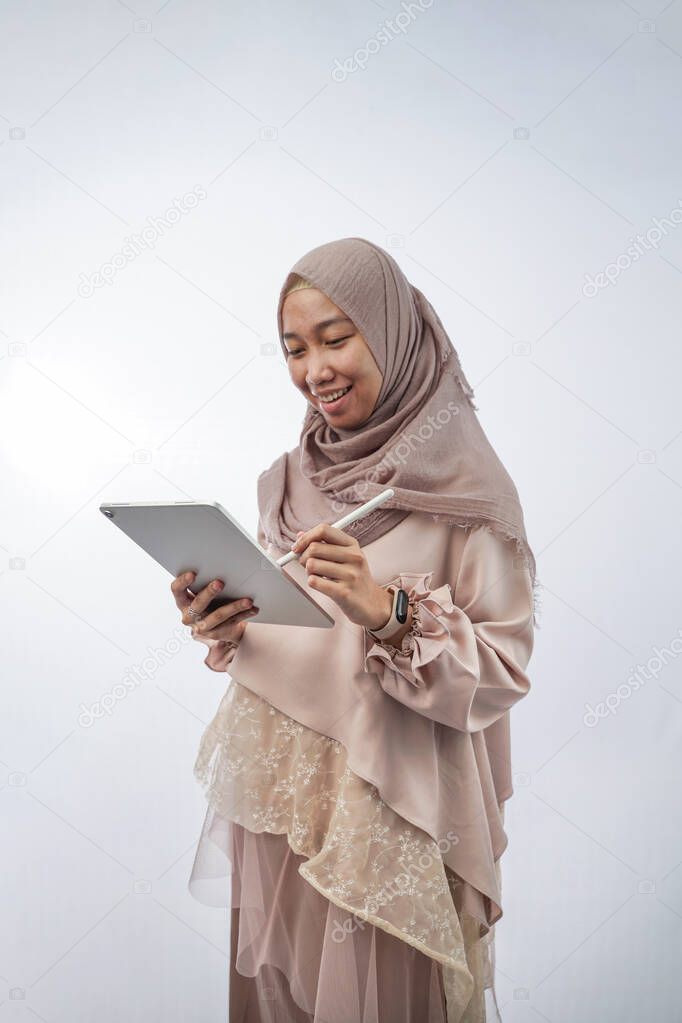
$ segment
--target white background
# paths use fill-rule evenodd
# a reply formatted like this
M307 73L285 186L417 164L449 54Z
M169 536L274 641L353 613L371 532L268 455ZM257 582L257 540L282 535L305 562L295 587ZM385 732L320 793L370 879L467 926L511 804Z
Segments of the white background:
M0 428L3 487L0 520L4 684L1 722L3 867L0 1021L209 1021L225 1019L228 937L225 913L194 902L186 887L206 802L191 773L199 739L229 680L203 667L204 648L187 639L163 572L100 515L101 501L217 499L256 533L256 476L297 440L305 406L290 382L276 337L275 299L288 268L310 247L357 234L387 248L440 314L475 389L480 421L518 486L544 589L529 695L512 713L515 792L505 817L510 843L503 859L504 917L498 929L498 988L504 1023L675 1019L682 918L679 757L682 722L680 560L682 493L679 327L682 310L681 180L682 2L450 2L435 0L373 52L380 26L403 9L396 3L136 2L3 2L0 23ZM136 235L197 187L207 195L101 287L83 288ZM85 728L78 716L146 661L153 669L108 716ZM620 258L613 282L591 294L584 282ZM635 261L626 254L637 233L649 245ZM612 710L602 719L585 714L608 697ZM653 218L669 217L654 245Z

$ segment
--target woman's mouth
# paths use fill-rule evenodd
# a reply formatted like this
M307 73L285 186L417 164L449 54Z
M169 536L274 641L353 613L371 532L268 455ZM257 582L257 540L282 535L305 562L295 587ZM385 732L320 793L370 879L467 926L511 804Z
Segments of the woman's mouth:
M348 395L353 385L351 385L345 389L343 394L332 401L324 401L321 397L317 396L318 403L323 410L327 413L333 414L343 409L348 399Z

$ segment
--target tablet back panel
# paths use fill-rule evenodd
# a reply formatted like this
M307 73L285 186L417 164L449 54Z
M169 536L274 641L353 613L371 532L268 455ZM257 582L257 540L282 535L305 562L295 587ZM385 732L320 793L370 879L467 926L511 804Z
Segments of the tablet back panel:
M174 577L188 571L197 572L191 589L196 593L215 578L221 579L225 586L209 605L207 613L232 600L250 596L260 611L249 623L278 624L330 628L335 622L305 590L266 554L251 536L218 502L165 502L101 503L100 511L161 565Z

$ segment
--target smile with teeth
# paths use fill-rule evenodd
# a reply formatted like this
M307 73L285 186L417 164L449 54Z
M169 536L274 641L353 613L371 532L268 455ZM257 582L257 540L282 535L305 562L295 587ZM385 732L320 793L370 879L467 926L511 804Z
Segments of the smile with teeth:
M325 397L318 396L318 400L322 403L326 404L335 401L345 394L350 390L352 385L349 385L348 387L332 393L332 394Z

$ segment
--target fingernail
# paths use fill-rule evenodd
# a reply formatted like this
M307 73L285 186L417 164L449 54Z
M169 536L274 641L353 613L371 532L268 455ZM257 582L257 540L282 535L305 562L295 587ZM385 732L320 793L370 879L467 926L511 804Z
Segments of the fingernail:
M215 591L219 590L223 587L223 583L219 581L217 581L213 583L213 587L212 587Z

